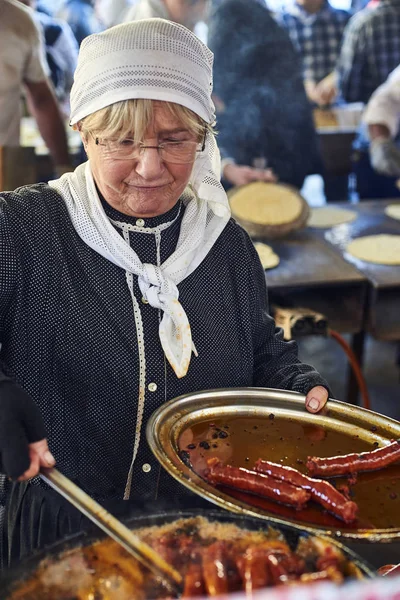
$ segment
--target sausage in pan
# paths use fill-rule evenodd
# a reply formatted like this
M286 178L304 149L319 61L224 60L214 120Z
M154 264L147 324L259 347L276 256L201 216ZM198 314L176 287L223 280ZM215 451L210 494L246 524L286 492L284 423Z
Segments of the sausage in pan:
M356 503L349 500L328 482L308 477L296 469L268 461L258 459L255 464L254 471L265 474L280 480L287 482L310 492L311 498L333 514L347 523L353 522L356 518L358 508Z
M355 453L327 458L309 457L306 466L311 475L324 477L341 476L357 473L363 471L371 471L381 469L395 462L400 461L400 440L393 440L390 444L372 451L360 453Z

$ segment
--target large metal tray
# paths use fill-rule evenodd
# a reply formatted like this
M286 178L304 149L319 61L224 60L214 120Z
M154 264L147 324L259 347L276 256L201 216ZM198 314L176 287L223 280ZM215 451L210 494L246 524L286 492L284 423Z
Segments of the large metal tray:
M379 527L364 518L359 520L355 526L348 526L318 508L298 512L290 508L263 502L251 496L226 490L218 489L210 485L181 460L179 454L179 440L183 432L204 422L238 419L246 423L255 418L264 427L279 428L279 424L290 422L291 426L318 432L332 439L339 434L345 445L345 452L362 451L373 444L381 446L390 440L400 438L400 423L376 413L337 401L330 400L324 410L316 415L307 412L304 403L305 397L297 392L259 388L208 390L186 395L169 401L154 412L147 425L147 440L154 454L169 474L196 494L227 510L281 523L293 523L307 531L356 540L390 542L400 539L400 468L395 466L375 473L361 474L354 489L358 489L356 501L372 499L372 509L381 515L393 512L395 522L388 527ZM246 448L265 458L300 468L297 462L309 454L324 456L332 455L332 450L327 449L324 440L318 441L318 435L293 443L283 440L280 446L280 460L273 445L259 445L252 432L248 431L248 443L243 443L243 463L235 466L251 467L250 463L246 463Z

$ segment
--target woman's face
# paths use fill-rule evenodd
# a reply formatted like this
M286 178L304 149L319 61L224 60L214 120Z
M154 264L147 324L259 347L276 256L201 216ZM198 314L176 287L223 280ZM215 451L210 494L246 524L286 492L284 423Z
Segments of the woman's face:
M145 149L138 159L117 160L107 152L106 146L96 144L92 136L88 135L86 139L81 134L90 163L93 175L98 188L104 198L112 207L126 215L145 218L161 215L168 211L175 205L188 183L194 161L186 164L175 164L163 162L158 154L158 150L153 148ZM146 145L154 146L167 141L197 141L195 135L183 126L169 111L167 107L163 106L163 102L154 102L154 118L142 141Z

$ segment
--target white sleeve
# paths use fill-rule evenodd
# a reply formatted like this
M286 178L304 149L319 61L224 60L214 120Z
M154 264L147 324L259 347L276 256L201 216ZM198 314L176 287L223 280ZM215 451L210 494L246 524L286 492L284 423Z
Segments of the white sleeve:
M377 88L377 89L371 97L369 101L363 116L363 120L367 125L378 124L382 124L387 126L393 139L399 131L400 111L400 66L398 66L390 75L384 84Z

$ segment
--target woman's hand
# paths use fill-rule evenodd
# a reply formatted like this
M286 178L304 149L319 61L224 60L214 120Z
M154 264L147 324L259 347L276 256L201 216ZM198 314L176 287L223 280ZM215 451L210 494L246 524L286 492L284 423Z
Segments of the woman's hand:
M18 479L18 481L23 481L28 480L38 475L40 467L52 467L57 463L49 450L47 440L45 439L28 445L28 450L30 463L28 468Z
M326 403L328 399L328 392L326 388L322 386L316 386L310 390L306 396L305 405L307 410L312 413L317 413L322 410Z
M10 380L0 381L0 472L20 481L29 479L37 475L41 466L48 467L54 466L55 461L48 448L43 420L39 409L26 391Z

